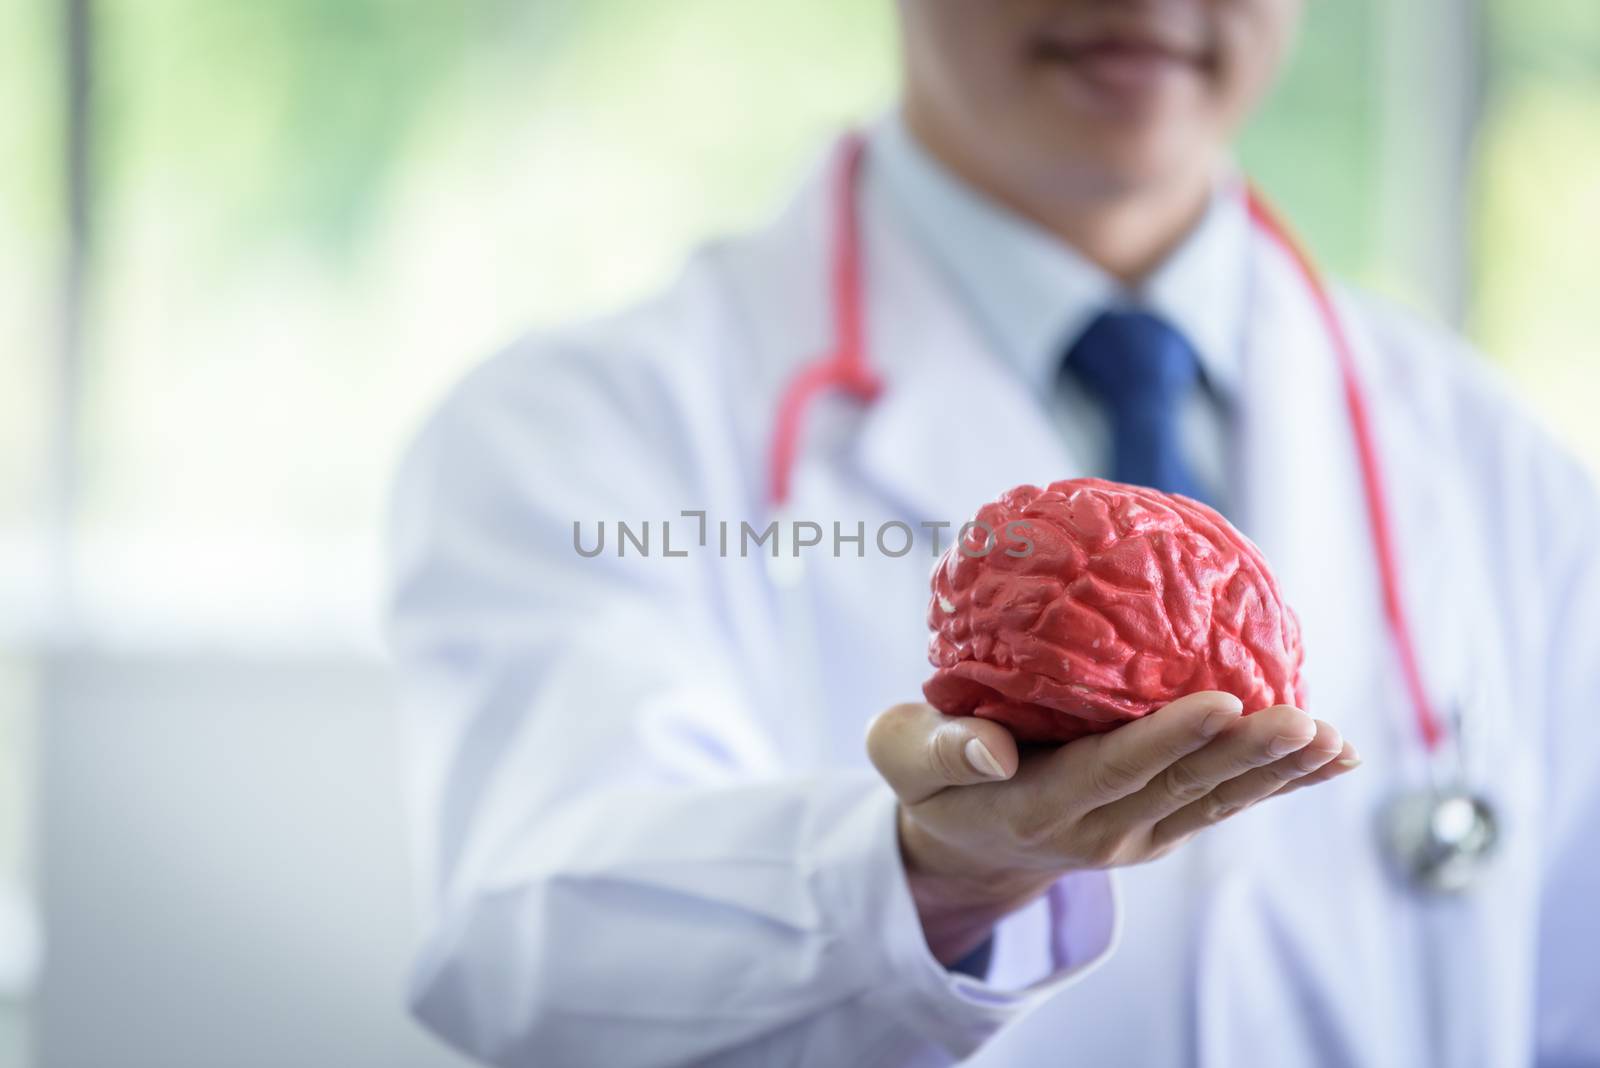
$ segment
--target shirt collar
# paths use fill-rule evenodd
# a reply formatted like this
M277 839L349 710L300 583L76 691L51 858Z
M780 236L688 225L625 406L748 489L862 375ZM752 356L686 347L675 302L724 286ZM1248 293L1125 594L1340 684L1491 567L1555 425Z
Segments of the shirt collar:
M961 182L917 142L898 116L890 116L873 130L869 157L872 180L881 182L915 237L975 311L982 330L1028 381L1043 391L1052 388L1067 347L1108 307L1140 307L1169 320L1194 346L1208 382L1226 397L1235 391L1242 359L1247 308L1249 223L1242 181L1231 170L1221 181L1200 223L1138 289L1130 291L1058 238Z

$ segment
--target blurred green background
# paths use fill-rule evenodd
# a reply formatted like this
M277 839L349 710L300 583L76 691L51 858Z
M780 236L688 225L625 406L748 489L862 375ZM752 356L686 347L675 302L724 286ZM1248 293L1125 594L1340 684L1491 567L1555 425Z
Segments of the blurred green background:
M696 240L761 222L841 127L877 116L891 103L898 61L888 0L0 0L0 654L0 905L35 880L29 810L36 713L94 656L161 657L147 677L170 680L218 653L293 666L297 655L373 657L382 501L399 448L437 397L467 366L528 328L609 308L666 281ZM1310 0L1301 46L1279 94L1243 139L1241 157L1334 271L1467 331L1573 448L1600 465L1600 268L1600 2L1579 0ZM7 990L7 926L0 906L0 996ZM0 1016L0 1066L11 1048Z

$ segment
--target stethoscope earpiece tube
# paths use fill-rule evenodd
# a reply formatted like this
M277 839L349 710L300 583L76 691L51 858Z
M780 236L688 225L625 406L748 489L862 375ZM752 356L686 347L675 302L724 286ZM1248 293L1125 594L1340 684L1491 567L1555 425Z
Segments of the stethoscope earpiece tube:
M1444 731L1423 682L1403 598L1386 489L1352 343L1329 290L1311 257L1277 214L1267 204L1254 185L1248 187L1247 206L1252 221L1284 250L1298 271L1317 310L1337 360L1348 416L1357 452L1371 536L1379 574L1385 616L1424 748L1431 754L1437 751L1444 739Z
M840 141L832 206L831 275L834 339L832 349L822 357L803 366L791 380L779 400L769 456L768 505L776 511L789 504L792 476L798 460L799 441L806 412L817 397L832 389L870 405L882 386L868 359L865 340L861 234L858 195L859 178L865 155L865 138L853 131Z

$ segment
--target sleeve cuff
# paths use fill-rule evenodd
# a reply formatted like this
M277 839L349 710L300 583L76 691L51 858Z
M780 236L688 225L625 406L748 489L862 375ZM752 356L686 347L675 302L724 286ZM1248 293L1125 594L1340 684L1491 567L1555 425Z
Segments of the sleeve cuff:
M882 1011L901 1015L909 1031L941 1046L955 1057L966 1057L994 1032L1064 986L1082 977L1115 949L1119 917L1113 878L1105 871L1075 872L1056 883L1046 895L1049 971L1036 982L1010 988L951 971L938 962L927 946L900 859L895 798L885 789L877 789L858 811L860 831L869 834L866 875L854 893L871 895L859 903L869 931L879 932L870 942L877 951L873 972L886 972L871 996Z

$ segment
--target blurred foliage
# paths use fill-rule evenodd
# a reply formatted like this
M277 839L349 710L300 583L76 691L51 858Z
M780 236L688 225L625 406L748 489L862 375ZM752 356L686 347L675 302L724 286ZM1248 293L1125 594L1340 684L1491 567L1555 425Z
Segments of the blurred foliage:
M1600 81L1600 4L1592 0L1485 0L1485 49L1497 82L1533 79L1548 85L1583 83L1593 86Z
M0 383L0 537L0 544L19 534L34 536L45 506L46 455L53 347L57 322L56 306L62 220L60 152L61 98L54 46L57 28L54 7L29 0L0 0ZM0 559L0 576L8 569Z
M124 546L138 540L114 531L145 531L144 538L287 536L296 541L368 535L375 526L389 469L410 426L461 368L529 325L598 310L665 281L695 239L758 222L837 127L881 110L891 95L895 60L889 5L833 0L766 6L723 0L560 2L353 0L237 5L198 0L101 0L99 242L85 524Z
M54 238L60 226L59 197L61 176L56 164L62 114L56 46L58 11L52 6L32 0L0 0L0 161L0 217L6 244L17 239L36 242Z
M110 191L137 181L152 167L168 168L193 196L229 199L229 209L212 230L210 255L226 259L291 226L324 239L331 251L347 251L360 239L388 182L401 170L404 144L427 100L457 65L466 47L467 4L423 0L274 0L268 3L220 3L203 0L98 0L97 138L101 152L98 179Z
M1474 178L1474 304L1469 324L1472 335L1505 363L1530 401L1600 471L1600 422L1595 419L1600 387L1600 303L1594 296L1600 277L1592 238L1600 233L1600 4L1590 0L1494 0L1487 6L1488 28L1485 45L1491 71L1490 102L1480 134Z
M1297 50L1275 93L1243 136L1238 154L1247 170L1304 234L1322 262L1341 275L1361 276L1378 253L1373 206L1378 183L1381 62L1377 8L1370 0L1344 0L1340 3L1308 3Z

